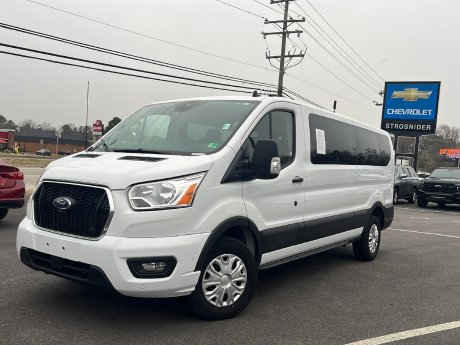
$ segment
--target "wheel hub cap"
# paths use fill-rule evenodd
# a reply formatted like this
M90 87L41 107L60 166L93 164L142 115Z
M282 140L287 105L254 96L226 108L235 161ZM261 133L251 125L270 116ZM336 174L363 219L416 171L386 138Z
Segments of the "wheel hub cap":
M378 228L376 224L373 224L370 229L369 234L369 249L372 254L376 252L378 246L379 240L379 232Z
M231 254L222 254L211 261L204 271L202 282L202 289L204 296L208 302L217 307L225 307L233 304L240 298L244 291L247 281L247 271L243 261L238 256Z

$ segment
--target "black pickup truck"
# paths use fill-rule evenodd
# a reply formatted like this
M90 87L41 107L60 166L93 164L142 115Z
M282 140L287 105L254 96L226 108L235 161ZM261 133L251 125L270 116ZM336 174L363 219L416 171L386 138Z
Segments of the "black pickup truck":
M447 204L460 204L460 168L439 168L434 170L430 176L419 182L417 197L417 206L425 208L429 201L437 203L439 207L443 207Z

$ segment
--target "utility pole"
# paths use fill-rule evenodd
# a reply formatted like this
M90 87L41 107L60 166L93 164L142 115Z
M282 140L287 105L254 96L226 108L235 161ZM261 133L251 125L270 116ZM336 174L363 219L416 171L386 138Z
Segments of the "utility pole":
M300 53L295 54L295 49L293 54L286 54L286 41L290 34L295 34L299 35L304 31L300 30L288 30L289 26L295 23L301 22L305 22L305 18L299 19L293 19L289 17L289 2L296 0L271 0L270 4L284 3L284 16L283 20L272 20L274 21L265 20L265 24L273 24L280 26L279 24L282 23L282 31L274 32L262 32L264 37L271 35L280 35L282 40L281 43L281 50L280 55L270 55L269 51L267 52L266 57L269 60L274 59L279 60L279 69L278 88L277 92L278 96L283 97L283 80L285 71L293 58L298 58L302 59L305 55L306 50L300 50Z
M89 106L89 82L88 80L87 87L87 96L86 109L86 113L85 130L85 149L89 146L87 145L88 129L88 124Z

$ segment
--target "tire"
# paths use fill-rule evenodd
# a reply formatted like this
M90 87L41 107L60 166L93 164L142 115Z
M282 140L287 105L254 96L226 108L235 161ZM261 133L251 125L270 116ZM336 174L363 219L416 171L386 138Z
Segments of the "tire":
M9 209L7 208L0 208L0 220L4 219L5 218L7 214Z
M375 216L372 216L369 223L365 228L360 239L354 242L353 243L353 252L356 259L363 261L370 261L374 260L378 253L380 245L381 239L381 227L379 219Z
M428 202L425 197L426 196L420 195L418 195L417 198L417 203L418 207L425 208L427 207L428 203Z
M221 320L233 317L242 311L248 305L252 298L256 287L258 270L254 256L242 242L232 238L224 238L213 247L208 255L201 272L195 291L190 295L189 300L191 311L200 318L208 320ZM234 265L240 265L238 269L234 269L233 274L225 274L225 271ZM229 292L236 300L229 300ZM207 285L208 295L205 294L206 285ZM214 275L215 281L212 280Z
M446 203L444 202L439 202L437 203L439 208L445 208L446 207Z
M398 188L396 188L394 189L393 198L393 203L395 206L398 202L399 196L399 192Z
M417 189L414 188L412 193L411 198L409 198L407 199L410 204L411 202L411 204L416 202L417 200Z

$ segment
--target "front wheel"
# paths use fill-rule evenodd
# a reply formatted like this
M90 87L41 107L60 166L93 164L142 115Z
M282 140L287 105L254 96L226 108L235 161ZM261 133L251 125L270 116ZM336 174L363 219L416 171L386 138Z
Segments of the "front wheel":
M417 201L417 189L414 188L412 192L412 195L408 200L409 203L416 203Z
M427 201L425 196L423 195L418 195L417 198L417 203L418 207L425 208L427 207L428 203L428 201Z
M253 296L257 281L257 265L254 257L247 247L241 242L232 238L225 238L215 245L211 250L204 265L195 290L190 297L191 311L201 318L208 320L220 320L229 318L234 316L241 312L249 303Z
M379 250L381 238L381 227L379 219L375 216L372 216L370 221L364 230L361 238L353 243L353 251L356 258L363 261L372 261L377 255Z
M6 217L6 216L8 212L8 208L0 208L0 220Z

